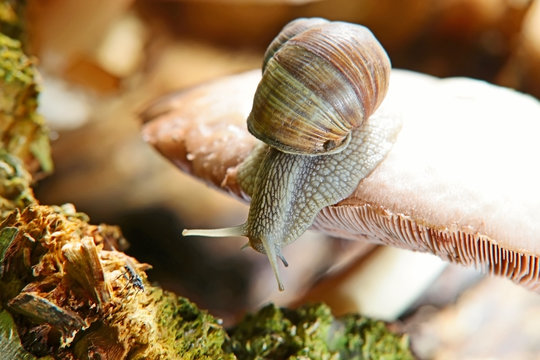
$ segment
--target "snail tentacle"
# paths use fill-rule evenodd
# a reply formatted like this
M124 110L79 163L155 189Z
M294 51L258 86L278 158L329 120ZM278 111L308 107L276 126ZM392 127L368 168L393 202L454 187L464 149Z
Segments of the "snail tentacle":
M211 229L185 229L181 232L183 236L193 236L216 237L233 237L246 236L245 228L243 224L235 226L223 228Z

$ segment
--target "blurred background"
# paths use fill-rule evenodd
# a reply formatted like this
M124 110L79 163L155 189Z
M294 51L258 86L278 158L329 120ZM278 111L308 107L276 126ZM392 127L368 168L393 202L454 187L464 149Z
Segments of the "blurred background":
M422 358L484 358L533 359L540 350L540 298L504 280L487 278L478 272L428 259L423 261L363 243L328 238L316 233L309 233L283 251L291 266L283 272L287 291L279 294L266 258L248 249L240 252L244 239L180 238L183 227L224 227L245 222L247 206L185 175L141 140L138 114L155 98L228 74L259 68L266 46L285 24L296 17L322 17L367 25L385 47L394 66L443 77L466 76L509 87L540 97L540 2L531 0L358 0L204 0L26 0L27 51L38 58L42 81L40 108L52 132L55 173L37 184L37 198L44 204L72 203L91 217L93 223L119 224L131 246L125 252L154 266L148 273L151 281L192 300L230 324L245 313L269 301L290 307L306 301L323 299L331 304L335 312L355 311L390 320L396 329L409 332L414 351ZM428 276L411 275L410 281L389 293L378 292L366 284L344 293L341 286L348 279L363 276L391 284L390 275L372 263L381 263L384 269L398 263ZM366 296L376 303L383 303L379 297L396 299L399 304L371 312L361 298ZM492 294L506 294L504 300ZM403 264L395 259L404 256Z

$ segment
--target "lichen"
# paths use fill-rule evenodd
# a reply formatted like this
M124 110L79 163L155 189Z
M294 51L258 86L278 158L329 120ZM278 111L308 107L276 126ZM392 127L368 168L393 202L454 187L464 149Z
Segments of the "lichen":
M291 360L308 359L414 359L408 348L407 338L390 332L382 322L367 319L357 315L348 315L337 319L333 317L328 307L323 304L314 304L300 307L296 310L282 309L272 305L268 305L253 315L248 315L230 331L230 338L225 347L235 354L239 360L248 359L287 359Z

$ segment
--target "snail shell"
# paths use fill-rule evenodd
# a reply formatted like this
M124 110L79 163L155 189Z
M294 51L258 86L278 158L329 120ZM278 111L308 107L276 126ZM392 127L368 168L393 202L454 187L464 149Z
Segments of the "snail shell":
M383 48L368 29L360 25L338 22L330 22L320 18L296 20L287 25L280 34L270 45L266 52L263 64L263 76L255 94L253 107L247 121L249 131L262 141L284 152L308 155L316 155L340 152L349 143L352 129L362 125L381 103L387 91L391 67L389 58Z
M244 224L228 228L208 230L184 230L183 235L218 236L247 236L252 248L267 255L281 291L283 287L278 271L277 258L286 263L281 253L281 248L295 240L311 226L317 213L324 207L338 202L352 193L361 179L368 175L383 159L392 147L400 128L400 123L370 116L382 101L387 91L390 73L390 62L384 50L369 30L359 25L316 19L299 19L288 24L268 48L263 65L263 75L256 92L253 107L247 122L249 131L265 143L256 147L238 169L238 181L244 191L252 197L248 218Z

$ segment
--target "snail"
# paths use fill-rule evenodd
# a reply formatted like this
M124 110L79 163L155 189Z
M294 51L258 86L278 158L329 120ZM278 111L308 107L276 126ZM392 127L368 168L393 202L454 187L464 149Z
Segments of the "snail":
M391 67L387 54L370 30L360 25L341 22L333 22L320 18L294 20L288 24L270 44L264 56L261 80L254 95L253 106L247 120L247 126L250 133L262 141L238 168L238 181L244 191L252 197L247 222L231 228L204 230L184 230L182 235L217 236L246 236L249 240L247 245L267 255L280 290L284 289L278 270L278 258L287 266L281 251L282 247L294 241L311 226L317 213L323 208L336 203L351 194L361 180L375 168L390 150L400 128L400 122L372 116L387 93Z

